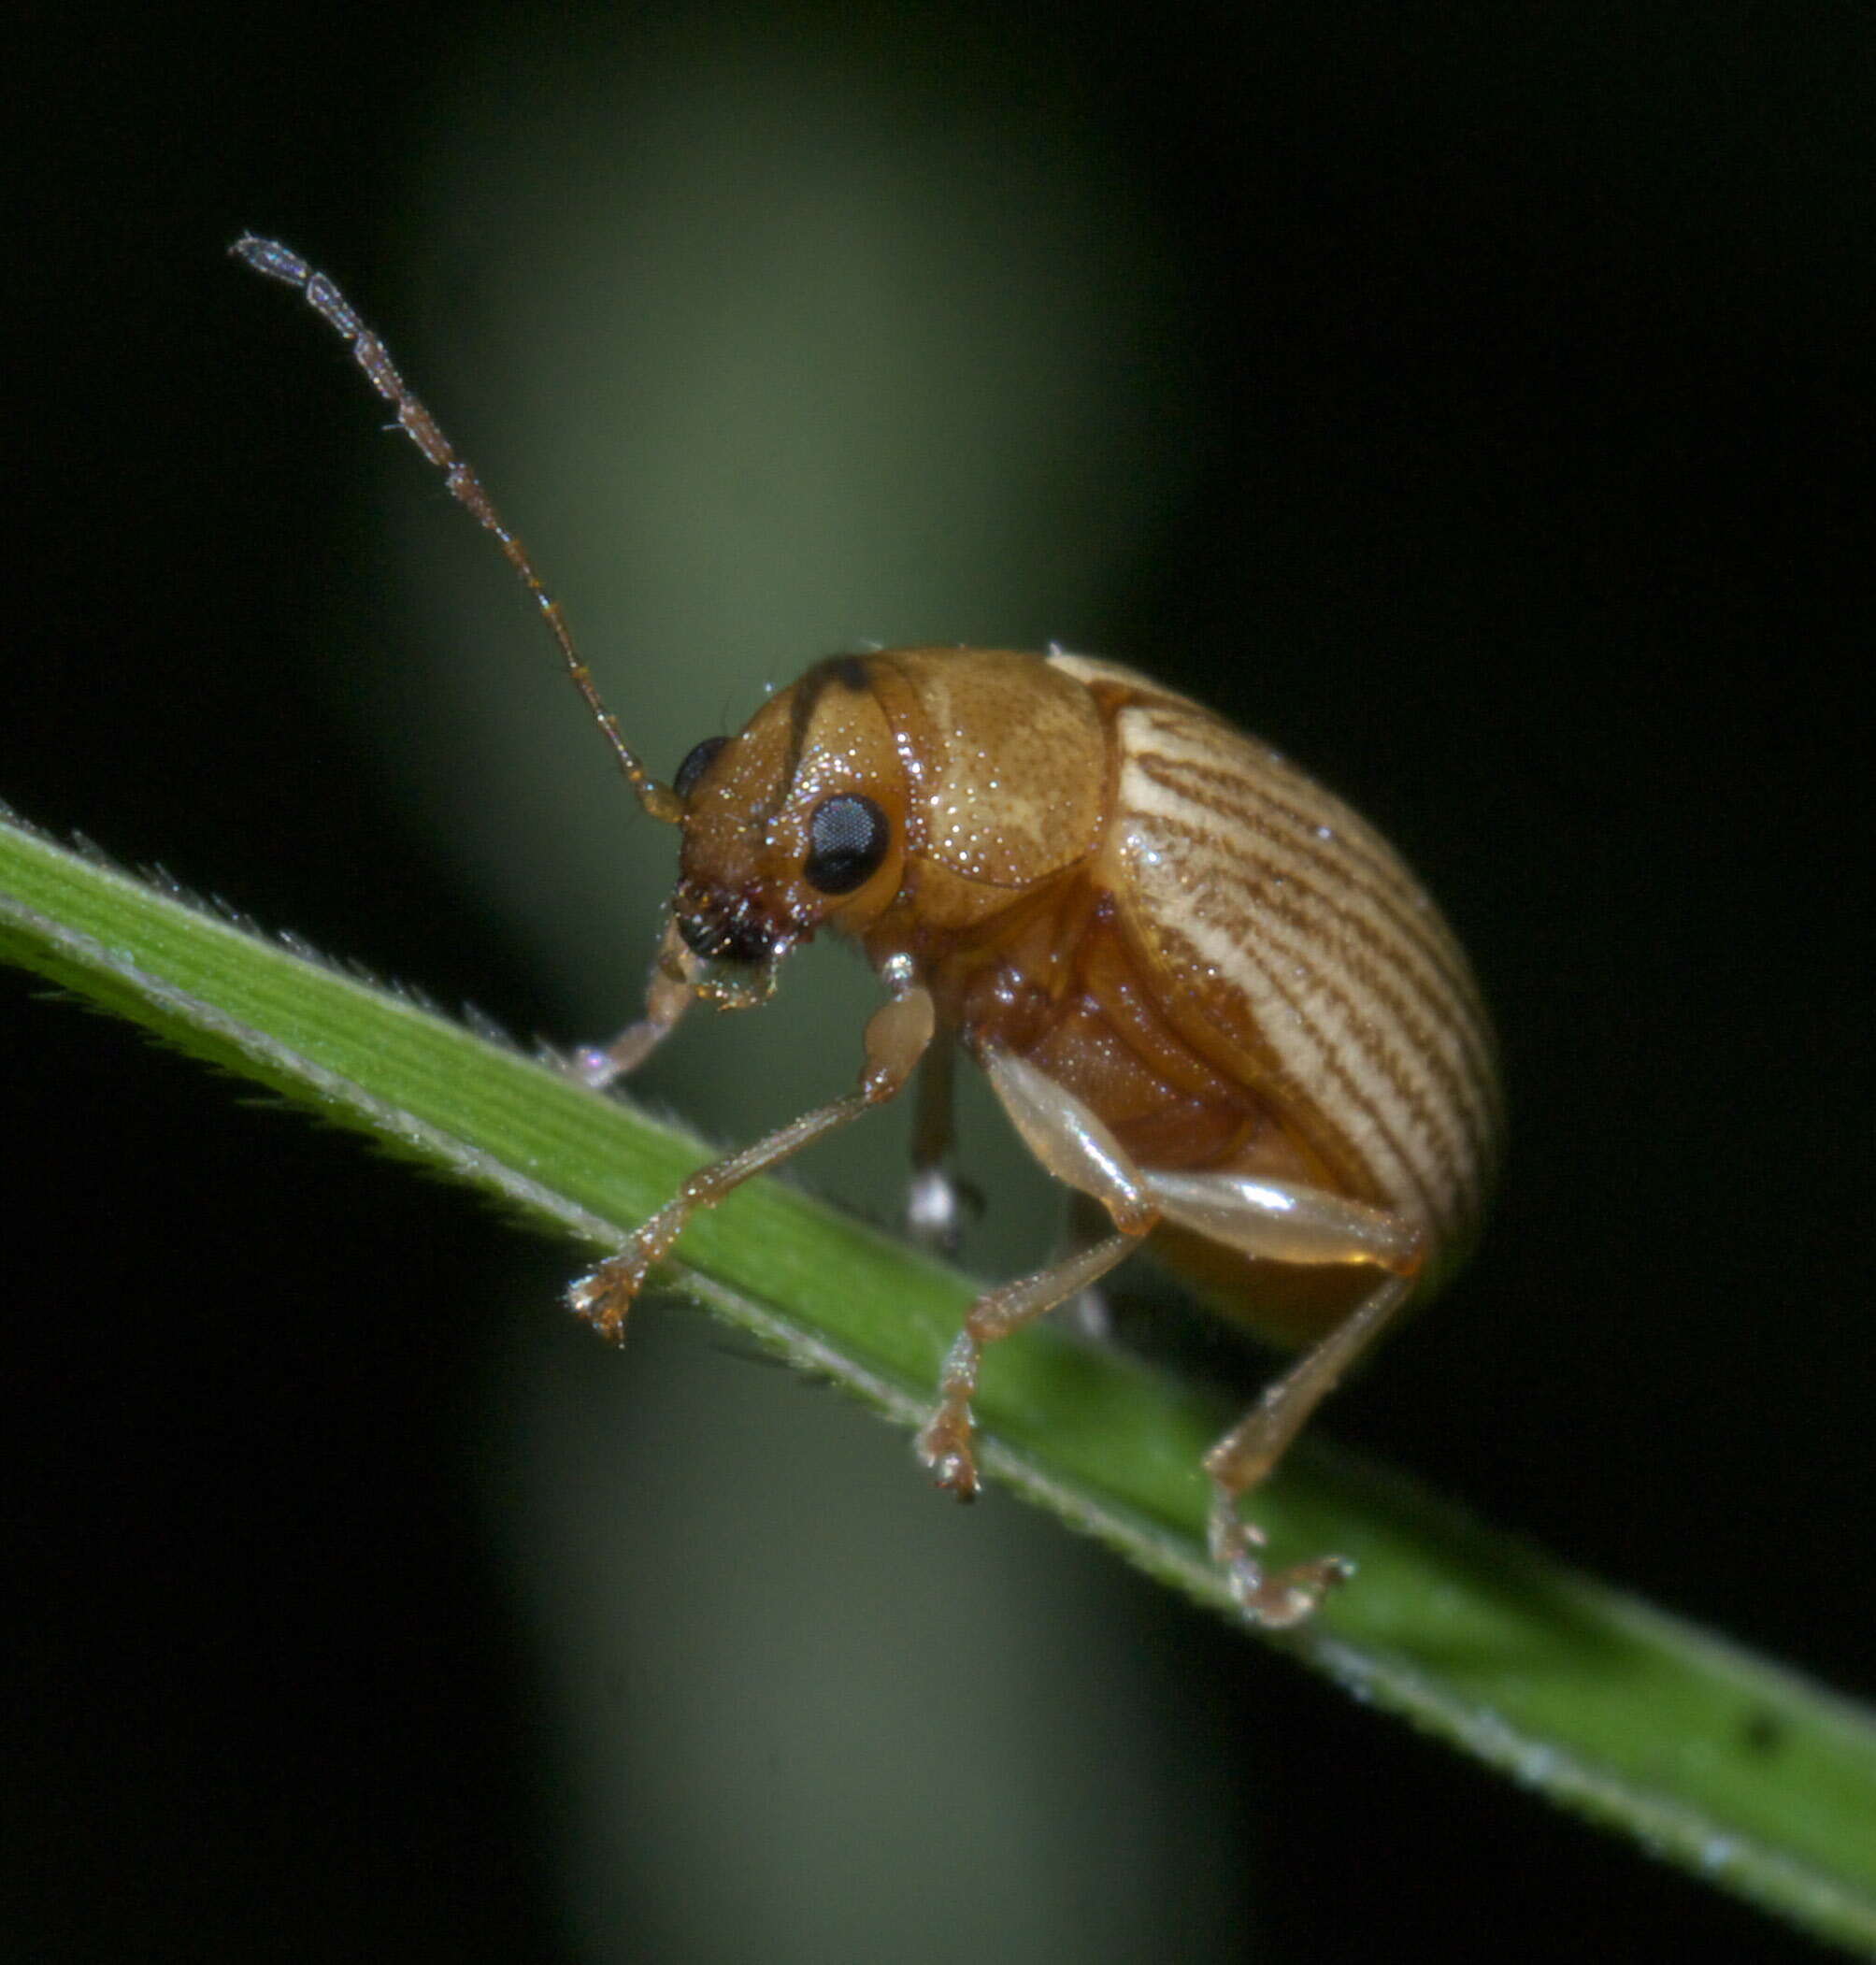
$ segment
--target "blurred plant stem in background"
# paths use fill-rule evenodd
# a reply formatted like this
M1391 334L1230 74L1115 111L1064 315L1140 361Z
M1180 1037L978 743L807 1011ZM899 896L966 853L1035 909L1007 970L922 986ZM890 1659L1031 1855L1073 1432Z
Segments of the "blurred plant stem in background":
M437 81L405 241L404 366L531 546L632 742L662 771L823 653L878 642L1101 647L1113 595L1178 509L1195 458L1175 278L1125 170L1059 62L1000 60L1009 24L898 18L881 45L858 47L843 22L695 14L679 26L558 43L527 90L465 46ZM1217 1764L1166 1659L1142 1643L1132 1585L995 1503L967 1517L931 1500L901 1442L651 1316L623 1363L577 1353L532 1319L498 1368L519 1504L500 1510L567 1757L566 1913L587 1957L635 1958L649 1929L684 1958L1133 1958L1171 1927L1220 1930L1242 1917L1244 1770ZM566 1035L599 1037L633 1015L672 867L672 840L639 821L486 545L423 509L405 543L430 667L390 676L388 717L473 883L513 916L557 982ZM818 950L795 965L766 1017L696 1019L646 1081L724 1139L746 1139L845 1086L873 984L852 959ZM991 1272L1034 1261L1055 1235L1060 1205L980 1102L964 1117L969 1167L1002 1201L970 1255ZM817 1159L806 1177L881 1213L898 1206L904 1115L887 1114ZM895 1921L923 1900L938 1914L923 1934Z

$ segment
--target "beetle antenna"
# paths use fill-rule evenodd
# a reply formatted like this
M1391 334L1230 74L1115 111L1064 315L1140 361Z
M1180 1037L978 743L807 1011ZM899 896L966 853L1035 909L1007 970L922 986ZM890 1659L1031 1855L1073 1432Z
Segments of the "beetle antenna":
M577 651L561 605L545 588L519 538L507 527L473 468L455 451L429 411L404 382L382 342L362 322L336 285L286 246L246 234L230 249L233 255L260 274L299 290L307 302L349 345L354 360L376 390L394 409L397 423L428 461L443 471L450 493L489 531L541 610L571 679L612 748L618 763L647 814L670 825L681 822L684 805L672 789L653 780L626 742Z

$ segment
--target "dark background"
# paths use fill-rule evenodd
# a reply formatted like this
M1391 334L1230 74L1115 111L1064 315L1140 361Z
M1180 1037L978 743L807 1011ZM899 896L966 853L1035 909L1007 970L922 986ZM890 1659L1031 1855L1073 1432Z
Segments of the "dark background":
M591 1037L629 1013L648 912L575 902L582 930L553 939L509 893L557 882L556 774L616 818L615 860L663 879L669 853L606 780L533 630L437 483L389 440L313 321L221 257L246 227L278 233L335 273L556 569L595 656L625 640L582 554L629 584L652 556L571 538L584 466L505 455L504 418L578 394L513 323L547 318L598 373L613 358L570 250L562 286L492 248L564 217L557 171L604 139L630 161L693 120L670 76L735 75L772 119L711 150L695 218L673 222L701 291L738 294L746 242L719 221L810 128L838 154L845 103L938 214L931 272L908 287L945 345L946 119L994 205L1009 132L1033 131L1081 230L1063 308L1102 347L1099 267L1111 222L1127 256L1114 413L1082 485L1059 466L1028 514L1037 560L1080 578L994 617L874 576L864 620L765 623L758 590L749 635L825 635L695 686L684 643L635 628L610 686L656 763L748 710L765 678L870 630L885 639L1051 638L1196 687L1350 791L1429 876L1473 953L1502 1024L1514 1144L1489 1238L1450 1298L1337 1404L1330 1429L1571 1559L1851 1692L1869 1693L1871 1192L1866 834L1859 727L1876 491L1876 19L1862 6L699 10L686 26L627 13L542 31L537 12L421 5L78 20L12 51L25 140L8 194L10 655L0 667L0 794L24 814L523 1031ZM939 1513L899 1441L725 1353L698 1319L653 1311L623 1364L562 1327L554 1292L573 1259L29 980L2 976L10 1638L7 1948L20 1957L1808 1955L1809 1946L1313 1683L1039 1526L980 1509L967 1536ZM456 620L480 616L541 706L540 808L492 826L487 882L432 790L483 800L475 750L411 770L408 753L450 717ZM877 1671L911 1689L840 1731L862 1694L823 1685L813 1740L795 1741L752 1709L784 1643L865 1648L911 1582L883 1585L881 1562L938 1539L962 1600L992 1558L1015 1575L982 1639L952 1639L952 1606L917 1598ZM752 459L724 495L813 506L787 444L684 398L673 422ZM810 305L849 223L892 231L892 205L814 207L789 264ZM921 485L945 448L889 422L852 439L861 471ZM733 1038L765 1072L804 1043L788 997ZM656 263L632 197L583 212L624 265ZM632 1539L706 1486L725 1492L719 1526ZM669 482L650 439L604 442L641 499ZM1055 494L1110 522L1099 559L1053 533ZM919 1706L995 1685L996 1740ZM775 1459L852 1435L823 1492ZM838 1491L863 1485L880 1513L837 1555ZM809 1097L846 1083L851 1036L808 1057ZM577 1551L632 1549L627 1581L582 1586ZM756 394L815 388L813 337ZM722 1086L697 1095L709 1125L740 1136L753 1125ZM995 339L962 315L950 354L967 378ZM700 1685L655 1633L682 1611ZM1021 230L1005 276L1047 293ZM802 1442L737 1458L770 1420ZM541 1467L566 1472L567 1509L540 1498Z

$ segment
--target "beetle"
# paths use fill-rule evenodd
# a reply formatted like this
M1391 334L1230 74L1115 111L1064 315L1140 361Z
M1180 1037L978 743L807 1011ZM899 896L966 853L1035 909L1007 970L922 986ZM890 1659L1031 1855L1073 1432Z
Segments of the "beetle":
M1342 1374L1408 1304L1432 1293L1474 1240L1499 1148L1501 1108L1494 1033L1467 956L1418 880L1378 831L1284 757L1193 700L1120 665L1067 653L919 647L828 657L765 703L740 731L699 742L666 786L631 751L576 651L563 613L481 486L336 287L285 247L247 236L232 250L251 267L296 288L334 329L452 493L494 536L543 611L566 665L646 813L680 830L680 873L640 1019L575 1067L598 1088L639 1066L699 998L733 1010L766 1001L786 954L825 928L857 942L887 993L864 1027L858 1086L704 1169L569 1293L574 1309L615 1340L636 1296L695 1212L918 1083L910 1217L926 1240L946 1241L958 1211L944 1168L953 1054L967 1052L1032 1154L1103 1226L1055 1262L978 1298L947 1356L918 1450L938 1486L968 1500L979 1485L971 1407L983 1349L1081 1292L1147 1244L1214 1307L1300 1354L1202 1461L1211 1490L1208 1543L1245 1616L1269 1628L1298 1624L1352 1569L1331 1555L1271 1570L1240 1507Z

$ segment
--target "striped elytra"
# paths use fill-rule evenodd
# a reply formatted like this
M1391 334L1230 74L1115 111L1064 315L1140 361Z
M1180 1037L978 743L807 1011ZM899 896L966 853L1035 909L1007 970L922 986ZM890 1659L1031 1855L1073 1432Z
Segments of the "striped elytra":
M1344 803L1277 753L1196 704L1114 666L1055 655L1054 663L1111 696L1116 782L1110 825L1118 837L1107 856L1122 912L1132 922L1160 989L1230 1045L1239 1075L1294 1115L1348 1193L1381 1201L1426 1224L1439 1267L1459 1256L1475 1235L1498 1147L1501 1113L1495 1040L1469 962L1434 902L1390 844Z
M1466 958L1432 901L1386 840L1339 799L1267 747L1129 668L1069 654L925 647L830 657L763 705L741 731L694 745L670 785L656 782L624 740L520 540L341 293L288 248L247 237L233 250L252 269L296 289L336 333L452 494L490 533L541 609L559 653L647 815L680 829L680 873L641 1016L608 1046L580 1053L575 1069L596 1089L637 1068L699 998L735 1009L766 1001L785 954L824 927L858 942L886 991L862 1032L858 1085L699 1173L570 1293L574 1308L609 1337L695 1213L917 1083L909 1226L928 1242L949 1245L959 1212L950 1175L952 1060L966 1051L1038 1159L1105 1225L1040 1269L977 1298L941 1368L935 1408L916 1444L938 1485L967 1500L978 1488L973 1406L982 1349L1081 1291L1149 1242L1214 1305L1300 1350L1284 1374L1205 1457L1208 1544L1234 1601L1253 1623L1294 1626L1351 1571L1334 1556L1271 1569L1240 1509L1329 1389L1400 1311L1447 1274L1475 1234L1497 1149L1499 1104L1492 1034Z

